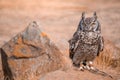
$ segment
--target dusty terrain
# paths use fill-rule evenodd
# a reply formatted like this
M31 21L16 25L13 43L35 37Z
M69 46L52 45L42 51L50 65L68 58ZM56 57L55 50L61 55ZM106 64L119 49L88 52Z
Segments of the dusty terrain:
M120 48L120 23L119 24L120 18L120 1L118 0L86 0L88 1L82 0L33 0L35 1L27 0L0 0L0 46L1 46L7 41L8 41L14 36L18 33L22 31L28 24L29 23L35 20L36 21L41 25L41 27L49 36L56 44L64 54L66 56L68 56L68 43L67 41L71 38L73 34L76 29L81 17L81 13L84 11L86 12L86 16L92 16L92 14L95 10L97 12L98 18L101 24L102 29L102 33L105 39L107 39L113 42L115 45L116 46ZM82 77L83 80L84 80L85 76L79 76L82 75L86 75L86 74L93 80L97 78L92 78L97 75L94 75L87 72L83 73L81 73L71 70L70 73L71 71L70 75L75 75L76 80L81 79L78 77ZM115 78L119 80L120 78L119 74L116 71L112 70L109 68L106 69L102 67L101 69L111 74L114 74ZM108 79L102 78L100 79L102 80L106 80ZM56 73L52 73L53 75Z

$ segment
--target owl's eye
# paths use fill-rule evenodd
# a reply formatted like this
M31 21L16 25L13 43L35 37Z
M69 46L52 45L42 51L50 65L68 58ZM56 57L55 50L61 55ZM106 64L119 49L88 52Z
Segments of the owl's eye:
M92 24L93 25L95 25L94 21Z

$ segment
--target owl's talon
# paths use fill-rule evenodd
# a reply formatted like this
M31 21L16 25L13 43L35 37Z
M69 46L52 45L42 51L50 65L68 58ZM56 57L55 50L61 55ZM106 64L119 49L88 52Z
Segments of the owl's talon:
M88 66L85 67L87 68L85 69L90 70L90 67Z
M84 68L82 67L79 68L80 71L84 71Z
M84 69L87 69L87 66L83 66Z
M94 67L90 67L91 70L95 70L95 68Z

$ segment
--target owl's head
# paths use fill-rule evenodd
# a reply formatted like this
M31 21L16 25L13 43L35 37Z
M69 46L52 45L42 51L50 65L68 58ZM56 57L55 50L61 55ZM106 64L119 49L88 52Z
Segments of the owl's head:
M97 19L97 15L96 12L94 12L92 17L89 17L85 18L85 12L82 13L82 18L79 25L80 30L85 31L97 31L99 27L99 23Z

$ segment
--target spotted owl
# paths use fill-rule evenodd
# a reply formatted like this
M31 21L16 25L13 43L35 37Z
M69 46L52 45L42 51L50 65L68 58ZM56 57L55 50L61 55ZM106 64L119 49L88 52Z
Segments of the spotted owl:
M101 34L101 27L99 21L98 22L96 12L94 12L92 17L87 17L86 19L85 14L85 12L83 12L82 15L82 17L79 23L78 27L76 31L73 35L72 39L69 40L69 57L71 58L74 65L81 68L82 69L84 68L80 66L83 66L81 65L85 66L89 66L90 69L90 65L91 67L93 61L96 57L97 56L98 56L101 51L103 51L104 46L104 42L103 38Z

